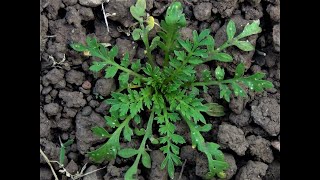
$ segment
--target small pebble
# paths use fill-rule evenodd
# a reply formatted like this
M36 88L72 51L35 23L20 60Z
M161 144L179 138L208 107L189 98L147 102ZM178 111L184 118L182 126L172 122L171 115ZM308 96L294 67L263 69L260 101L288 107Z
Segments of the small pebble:
M82 83L82 88L86 90L92 89L90 88L92 87L90 82L88 81L84 81L83 85Z

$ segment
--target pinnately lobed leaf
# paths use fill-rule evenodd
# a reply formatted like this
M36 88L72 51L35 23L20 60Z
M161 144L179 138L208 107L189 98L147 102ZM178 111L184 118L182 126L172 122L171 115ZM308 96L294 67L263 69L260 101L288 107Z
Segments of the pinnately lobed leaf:
M225 49L231 46L235 46L243 51L254 51L254 46L243 38L261 32L258 20L246 25L240 34L236 37L236 26L232 19L228 21L226 32L227 40L219 47L215 47L215 42L209 29L205 29L201 32L193 31L191 39L183 40L180 36L180 29L186 26L186 19L183 13L183 5L179 2L174 2L170 4L161 23L160 32L151 40L148 32L157 25L154 18L146 13L146 0L138 0L130 9L131 14L138 22L138 27L131 32L133 40L142 40L146 48L144 52L147 58L130 60L128 52L117 60L119 51L117 46L109 47L102 43L98 43L96 38L87 37L86 44L75 43L70 46L75 50L81 52L86 56L92 56L100 59L100 61L93 61L89 69L93 72L105 72L104 77L118 79L120 88L111 93L111 97L104 101L110 106L109 113L105 118L106 125L109 126L108 132L104 127L92 126L92 133L101 138L108 138L106 142L95 150L88 153L90 159L97 163L113 160L117 157L129 158L127 163L131 165L125 174L124 180L133 180L138 178L138 166L140 162L146 168L151 168L152 163L149 152L158 147L166 157L160 167L166 170L170 178L174 178L176 166L181 166L182 162L179 156L181 144L187 143L183 136L176 133L176 121L185 121L189 128L192 146L208 158L208 172L203 178L211 179L215 176L225 179L228 166L219 145L213 142L206 142L201 133L206 132L210 134L213 125L205 120L207 116L220 117L225 115L224 107L216 103L203 104L204 100L200 98L200 88L205 92L213 85L218 86L220 91L220 97L230 103L230 96L247 97L247 91L260 92L267 88L273 88L272 82L264 80L266 74L256 73L245 77L245 67L243 63L237 65L233 78L220 66L211 67L198 74L196 70L197 66L212 60L219 61L223 63L232 62L233 58ZM121 148L120 143L130 142L133 138L137 140L142 139L139 149L127 148ZM60 161L64 160L65 149L61 148ZM157 62L161 55L165 60ZM146 129L145 118L149 116ZM209 63L210 66L217 63Z

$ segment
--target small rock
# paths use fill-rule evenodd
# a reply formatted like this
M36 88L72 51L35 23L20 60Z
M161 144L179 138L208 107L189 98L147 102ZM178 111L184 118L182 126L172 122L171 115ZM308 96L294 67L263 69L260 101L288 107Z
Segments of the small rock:
M80 86L79 91L82 92L82 93L87 95L90 94L91 90L90 89L88 90L85 89L81 87Z
M238 4L238 0L224 0L222 1L212 1L213 5L214 8L212 9L217 9L219 13L220 13L222 18L230 17L234 11L236 8L237 10Z
M257 106L252 106L251 109L252 109L251 114L255 123L259 125L272 136L277 136L280 132L280 106L275 98L263 98L259 100L259 105Z
M193 35L192 34L193 30L191 28L187 27L184 27L180 29L180 35L181 39L186 40L188 39L191 40L193 39Z
M89 116L92 112L92 108L89 106L87 106L83 108L82 111L82 115L85 116Z
M271 141L271 145L280 152L280 141L273 141L272 143ZM280 137L280 136L279 135L279 137Z
M67 118L62 118L58 120L55 121L57 121L56 125L57 123L57 127L63 131L67 131L71 129L72 125L72 120Z
M51 180L53 177L53 175L50 169L48 168L46 168L40 167L40 180Z
M155 150L150 152L151 162L152 160L152 166L150 170L149 177L149 179L166 180L168 179L168 174L166 169L161 169L160 166L163 161L165 158L164 154L159 150Z
M121 59L126 55L124 54L129 53L129 57L130 61L132 61L134 56L136 55L137 48L138 46L136 42L125 39L117 38L116 41L116 46L119 47L118 54L117 53L117 58Z
M276 52L280 52L280 24L278 24L274 26L273 29L272 35L273 39L273 42L274 48Z
M66 141L70 138L69 137L68 133L62 133L61 138L62 140Z
M59 104L55 103L51 103L44 105L44 108L43 108L46 113L50 116L57 115L60 111L61 110Z
M233 156L233 155L226 153L224 153L225 161L229 164L229 168L225 171L226 175L226 178L224 179L228 180L232 178L236 173L237 171L237 167L235 159Z
M234 113L232 113L230 114L229 119L232 123L236 124L236 125L241 127L249 125L250 121L250 111L246 109L239 115Z
M260 4L261 0L248 0L252 6L256 6Z
M65 18L68 24L73 25L77 28L80 28L81 26L81 16L80 18L79 12L75 7L71 6L70 6L66 8L67 12L65 16Z
M208 173L208 161L207 157L203 154L199 154L199 155L195 157L196 161L195 174L200 177L204 178L207 173Z
M54 86L55 89L64 89L66 86L66 82L64 79L60 81L56 84Z
M87 90L91 89L91 83L88 81L84 81L82 85L82 88Z
M270 145L271 145L269 141L259 136L256 136L252 135L247 137L247 142L248 140L250 153L252 156L256 156L260 161L260 159L265 162L270 163L274 160L273 152L272 151L270 147Z
M77 112L77 110L70 108L66 107L65 106L63 110L64 114L64 117L68 118L68 117L72 118L75 117L75 116Z
M52 89L52 87L50 86L46 86L48 87L44 87L42 90L42 94L45 95L49 94Z
M82 154L86 154L90 147L91 147L95 144L100 142L104 142L106 140L97 136L92 133L91 128L94 126L101 126L101 127L105 126L105 121L103 117L93 111L92 112L89 116L83 116L81 112L76 115L76 131L77 147L78 151Z
M81 16L82 20L87 21L94 20L94 16L93 12L91 8L81 7L79 10L79 12Z
M54 89L51 91L50 90L50 95L52 98L56 98L56 97L58 93L58 91Z
M98 80L97 81L96 83L93 91L96 93L100 94L100 95L105 97L109 95L110 95L110 93L116 90L116 87L115 80L110 78L106 79L107 78L102 78Z
M235 179L236 180L262 180L262 177L266 175L266 172L268 168L268 165L264 163L257 161L253 161L249 160L246 165L241 168L238 173Z
M211 24L210 28L211 26L212 33L216 33L220 27L221 25L221 21L220 20L216 20Z
M78 0L62 0L65 5L69 6L73 6L73 5L77 4Z
M269 4L266 10L269 14L271 19L276 22L280 22L280 5L275 6L271 4Z
M74 70L71 70L67 72L66 75L66 81L71 84L74 84L79 86L80 85L84 82L85 76L86 75L82 72Z
M78 171L78 165L72 160L71 160L66 167L66 169L69 173L74 174Z
M40 136L41 138L45 137L49 137L50 136L51 122L52 121L49 121L45 114L41 111L43 110L40 110Z
M52 99L53 98L49 95L46 95L45 98L45 103L51 103Z
M67 107L83 107L86 103L85 99L83 98L83 94L79 92L73 91L75 92L64 91L66 90L61 90L59 93L59 98L60 98L65 102Z
M194 10L194 15L197 20L202 21L209 19L211 16L212 4L210 3L201 3L195 6L193 12Z
M154 0L147 0L146 3L146 8L149 12L153 7Z
M90 174L87 174L89 175L83 177L83 180L103 180L103 175L102 177L101 171L96 171ZM85 173L88 173L98 169L95 165L91 165L90 167L86 169Z
M56 68L54 68L45 75L44 75L42 79L42 83L44 86L48 86L50 84L56 84L62 80L64 76L64 71Z
M92 7L96 7L102 4L102 0L79 0L79 4L83 5L84 6Z
M233 113L234 112L236 114L241 114L243 110L247 103L247 98L234 96L231 96L230 100L229 107Z
M243 131L235 126L228 124L223 124L219 126L218 136L218 140L219 144L225 145L235 152L240 156L246 155L244 154L249 146L249 145L245 138L244 133Z
M271 164L270 163L266 173L265 178L267 180L280 180L280 162L278 161L273 161Z
M97 108L95 107L99 106L99 102L95 100L91 100L89 103L89 107L90 106L93 108Z
M115 15L113 16L107 17L113 21L117 21L121 23L123 26L127 28L136 22L133 18L129 10L130 6L134 5L135 1L131 1L125 0L121 1L117 0L118 1L112 0L114 1L109 1L108 5L105 6L105 12L112 13L110 14L115 13Z
M253 73L256 73L261 72L261 67L258 65L252 65L254 66L250 66L252 67L250 68Z
M69 157L67 158L73 161L77 161L78 159L78 154L74 152L69 152L67 157Z
M94 110L98 113L105 115L107 115L108 110L110 109L110 105L105 103L104 101L100 103L99 107L98 107Z
M192 148L192 146L188 145L187 146L183 146L181 149L181 151L180 156L182 161L186 159L187 160L187 164L192 165L194 165L196 161L196 157L200 155L199 154L196 149Z

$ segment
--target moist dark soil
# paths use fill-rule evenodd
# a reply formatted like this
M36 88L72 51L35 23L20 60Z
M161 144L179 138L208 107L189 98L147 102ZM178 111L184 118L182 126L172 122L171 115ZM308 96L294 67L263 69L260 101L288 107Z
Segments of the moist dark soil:
M129 52L131 60L144 58L143 45L139 42L133 42L132 37L127 35L128 29L135 22L129 11L129 7L134 4L136 0L112 0L104 4L106 13L117 14L108 18L110 32L108 33L104 20L101 7L101 0L41 0L40 7L40 62L41 66L40 75L40 147L50 160L59 160L59 136L63 142L74 138L74 143L66 149L65 166L69 172L74 173L80 170L88 162L85 173L105 166L108 167L83 178L85 180L108 180L123 179L124 174L134 160L118 158L112 161L94 165L88 158L85 153L101 145L105 141L92 134L90 129L94 126L106 126L103 116L108 114L109 106L102 101L118 88L117 79L105 79L102 74L89 72L89 67L95 58L85 57L71 49L69 45L73 42L79 42L84 43L86 36L96 37L101 42L119 46L119 58L126 52ZM233 63L220 63L212 62L195 68L199 73L205 69L213 71L218 64L226 68L226 74L233 75L237 63L244 62L248 75L257 72L266 72L266 78L274 84L274 88L261 93L249 93L248 98L238 98L232 96L229 104L220 99L218 87L210 87L208 92L201 95L207 102L217 102L225 106L226 114L223 118L214 118L208 117L207 122L214 124L212 131L203 134L206 140L219 143L227 161L230 165L226 179L245 180L275 180L280 179L280 0L179 0L183 5L187 20L187 26L181 30L182 38L191 38L193 29L200 31L206 28L210 29L217 45L223 43L226 38L225 30L227 22L231 19L235 21L238 32L249 22L259 19L263 30L260 34L249 37L249 41L256 46L256 50L251 52L244 52L234 48L226 49L234 58ZM207 171L207 159L192 148L187 126L181 121L177 126L177 132L185 137L187 143L181 146L181 153L182 162L187 161L180 180L189 180L200 179ZM148 170L139 165L139 179L162 180L169 179L167 172L159 168L164 156L156 146L148 146L151 150L152 167ZM147 0L147 11L158 20L162 19L163 15L171 0ZM40 180L49 180L54 179L52 171L40 155ZM121 146L137 147L141 141L141 137L134 137L130 143L122 142ZM58 172L59 166L53 165L60 179L70 179ZM158 64L162 63L161 53L155 55ZM179 177L181 167L176 167L175 180ZM156 28L150 35L155 36Z

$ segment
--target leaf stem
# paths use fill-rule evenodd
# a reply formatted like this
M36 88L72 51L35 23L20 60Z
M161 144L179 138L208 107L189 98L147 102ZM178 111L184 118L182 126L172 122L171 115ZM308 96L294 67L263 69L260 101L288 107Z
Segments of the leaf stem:
M105 61L109 64L114 66L123 71L128 73L132 75L140 78L144 81L144 79L145 77L133 71L118 64L114 62L106 60L108 61Z

